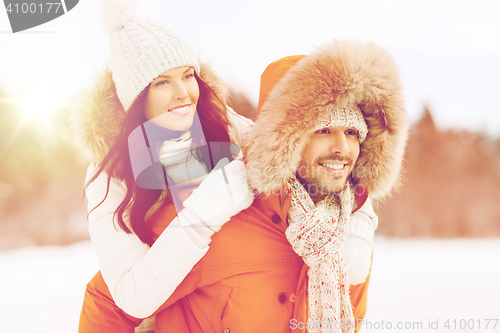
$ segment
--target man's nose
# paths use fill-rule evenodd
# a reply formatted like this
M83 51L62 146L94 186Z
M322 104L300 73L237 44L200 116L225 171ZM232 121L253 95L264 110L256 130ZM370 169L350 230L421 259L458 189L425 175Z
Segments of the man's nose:
M347 140L347 137L343 131L336 131L332 133L331 132L330 152L334 154L338 154L343 155L349 152L349 148Z

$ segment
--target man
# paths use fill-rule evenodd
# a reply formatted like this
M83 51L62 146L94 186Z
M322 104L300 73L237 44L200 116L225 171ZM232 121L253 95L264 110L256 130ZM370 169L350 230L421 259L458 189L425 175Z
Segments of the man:
M247 173L252 187L267 195L287 183L292 193L292 204L288 213L291 224L286 234L295 251L308 263L309 293L308 322L314 325L325 319L335 322L349 321L349 306L346 302L347 288L338 293L327 289L345 285L341 272L336 271L326 279L319 277L322 271L333 271L342 265L318 263L325 259L339 260L338 255L343 258L349 272L360 276L346 276L352 284L363 282L370 265L367 256L372 252L365 247L372 240L373 230L366 224L355 221L345 221L351 213L343 211L348 200L346 183L354 186L357 197L368 192L372 199L383 199L397 181L407 136L408 128L396 66L384 51L370 44L338 42L329 45L310 56L285 58L269 66L263 74L261 88L260 114L246 153ZM347 241L342 246L342 233L348 233ZM353 302L356 311L365 302ZM325 233L335 236L325 240L320 237ZM325 206L335 207L329 213ZM275 77L283 77L277 84ZM294 175L302 186L297 186ZM372 224L376 228L376 216ZM294 187L299 189L294 195ZM359 312L353 316L359 318Z
M245 153L248 181L258 194L252 206L234 217L212 236L210 249L156 313L156 332L275 332L320 331L352 332L356 328L356 321L364 317L374 230L378 221L366 196L379 200L387 195L398 179L408 128L397 69L392 59L382 50L371 44L335 42L307 57L288 57L270 65L263 74L259 107L260 113L249 138ZM80 326L81 330L94 325L94 331L131 331L139 321L125 315L115 306L101 279L97 276L88 286ZM151 218L152 229L158 234L165 228L161 221L170 221L176 214L174 205L166 205ZM223 185L222 171L218 170L220 179Z

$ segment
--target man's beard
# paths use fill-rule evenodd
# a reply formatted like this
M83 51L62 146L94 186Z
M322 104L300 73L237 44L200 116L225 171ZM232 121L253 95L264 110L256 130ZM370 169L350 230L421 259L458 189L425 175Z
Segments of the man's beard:
M300 164L295 176L304 187L311 197L316 202L331 194L337 193L343 190L347 182L350 178L350 174L353 169L353 161L348 157L341 157L336 155L316 159L313 166ZM336 176L327 172L321 163L327 160L335 160L345 162L347 162L343 175Z

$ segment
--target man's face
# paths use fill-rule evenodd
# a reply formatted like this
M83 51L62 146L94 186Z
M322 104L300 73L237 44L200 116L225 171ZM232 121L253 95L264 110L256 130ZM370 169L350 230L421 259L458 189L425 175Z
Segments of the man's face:
M358 139L358 131L352 128L331 126L317 131L313 133L309 142L304 149L297 173L297 178L304 186L315 203L321 200L331 193L338 192L343 189L350 174L359 155L360 147Z

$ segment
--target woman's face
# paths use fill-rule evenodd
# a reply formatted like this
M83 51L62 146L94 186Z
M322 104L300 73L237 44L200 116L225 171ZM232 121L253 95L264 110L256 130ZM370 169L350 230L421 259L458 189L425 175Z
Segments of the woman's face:
M145 117L157 125L170 130L177 131L184 131L189 129L192 125L195 112L199 96L199 87L194 74L194 69L191 67L182 67L170 70L162 74L151 83L146 97L145 110Z

